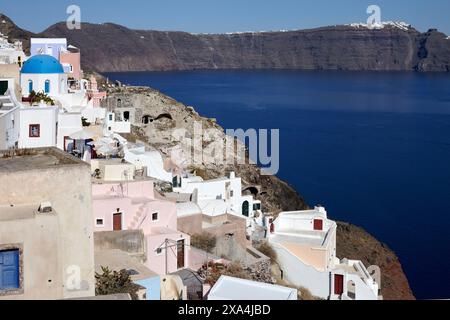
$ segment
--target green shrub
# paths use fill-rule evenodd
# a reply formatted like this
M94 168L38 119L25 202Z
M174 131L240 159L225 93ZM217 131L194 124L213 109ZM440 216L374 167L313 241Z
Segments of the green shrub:
M126 270L121 270L120 272L112 271L106 267L102 267L102 274L96 273L95 275L96 283L96 287L95 292L97 296L108 295L122 293L126 293L130 294L131 298L135 300L139 299L137 293L141 287L138 285L132 282L130 276Z

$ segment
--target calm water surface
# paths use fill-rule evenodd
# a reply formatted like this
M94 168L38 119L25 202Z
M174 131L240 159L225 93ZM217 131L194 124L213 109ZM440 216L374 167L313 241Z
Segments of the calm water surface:
M196 71L192 72L144 73L122 73L108 74L109 78L133 85L149 85L188 105L193 105L200 114L217 119L224 128L280 128L280 178L287 180L304 196L310 205L325 204L331 218L351 222L363 227L388 245L399 255L415 295L419 298L450 298L450 134L450 74L317 72L283 71Z

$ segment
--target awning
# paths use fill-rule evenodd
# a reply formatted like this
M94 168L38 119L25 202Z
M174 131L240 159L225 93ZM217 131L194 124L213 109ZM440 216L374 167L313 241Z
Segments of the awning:
M94 135L93 133L86 130L83 130L76 132L68 136L72 139L77 140L86 140L91 139L95 136Z

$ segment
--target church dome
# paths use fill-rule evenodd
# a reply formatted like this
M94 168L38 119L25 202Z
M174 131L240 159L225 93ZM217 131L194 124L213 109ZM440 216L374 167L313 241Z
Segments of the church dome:
M35 55L27 60L24 64L21 70L21 73L28 74L59 74L64 73L63 68L59 61L52 56L48 55Z

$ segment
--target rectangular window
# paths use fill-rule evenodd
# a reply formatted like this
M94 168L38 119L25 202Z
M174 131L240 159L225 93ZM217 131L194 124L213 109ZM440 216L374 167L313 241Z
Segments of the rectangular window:
M104 224L104 220L102 219L96 219L96 225L99 226L103 226Z
M158 213L156 212L152 214L152 221L157 221L159 217L158 218Z
M314 222L314 230L318 231L322 231L323 229L323 220L319 219L315 219Z
M159 255L163 254L162 253L162 248L157 248L156 250L156 254Z
M232 190L230 190L230 197L232 198L234 195L234 191Z
M40 124L30 124L29 127L29 137L32 138L39 138L40 136Z
M253 205L253 210L261 210L261 204L257 203Z
M19 271L19 249L9 250L0 251L0 290L5 290L16 289L20 288Z

